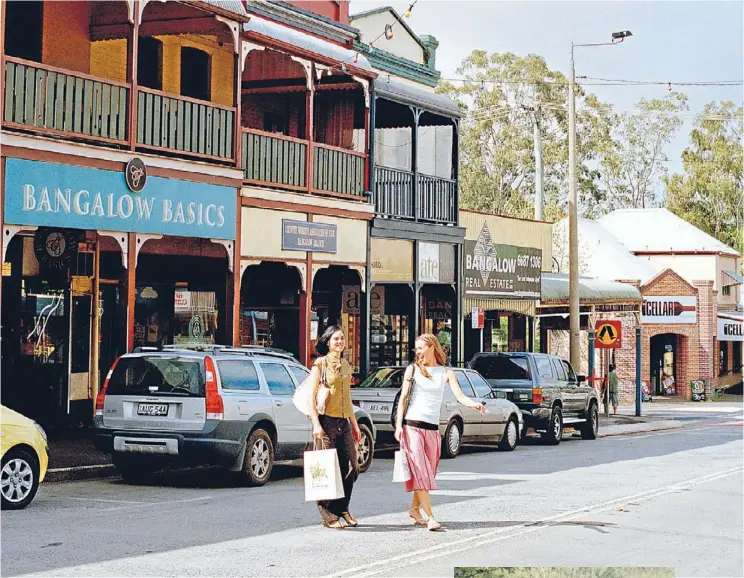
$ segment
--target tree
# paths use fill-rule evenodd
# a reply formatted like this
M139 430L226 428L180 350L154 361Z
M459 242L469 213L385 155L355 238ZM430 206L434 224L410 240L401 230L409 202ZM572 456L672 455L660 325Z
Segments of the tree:
M567 81L563 74L549 69L544 59L536 55L520 57L510 53L491 54L477 49L465 59L456 73L466 80L460 85L444 82L437 89L458 101L468 113L461 126L460 151L460 173L461 207L520 217L530 217L534 214L535 172L533 137L533 122L538 119L542 135L543 151L545 215L548 220L559 220L565 213L568 167ZM611 127L611 117L606 113L607 108L591 95L586 96L578 86L577 95L580 106L577 116L578 187L582 199L595 197L599 190L598 171L587 168L587 162L596 157L597 151L606 147Z
M743 216L744 212L744 169L742 149L743 141L744 109L730 102L709 103L696 120L690 135L690 145L682 152L684 174L675 174L665 180L667 205L672 212L740 252L744 252Z
M674 92L661 99L641 100L630 114L615 116L613 135L610 146L601 151L600 171L604 190L602 209L606 212L622 208L644 208L657 206L663 191L663 180L667 173L665 149L683 123L679 113L687 110L687 95Z

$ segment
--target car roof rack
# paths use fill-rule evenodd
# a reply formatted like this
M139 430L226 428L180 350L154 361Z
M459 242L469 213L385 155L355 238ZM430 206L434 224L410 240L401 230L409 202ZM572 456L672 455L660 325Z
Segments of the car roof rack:
M248 356L262 355L298 361L292 353L280 349L257 346L238 346L203 344L193 343L195 344L178 344L166 345L159 349L154 348L146 349L142 348L147 351L191 351L205 353L210 353L214 355L231 354L240 354Z

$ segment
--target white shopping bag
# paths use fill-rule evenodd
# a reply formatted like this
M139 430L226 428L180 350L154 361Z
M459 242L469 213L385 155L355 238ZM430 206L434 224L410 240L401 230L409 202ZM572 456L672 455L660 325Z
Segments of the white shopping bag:
M305 495L306 501L315 501L334 500L344 497L344 492L340 468L336 449L320 450L304 452L304 473Z
M394 458L393 483L404 483L410 480L412 476L411 475L410 468L404 451L396 451Z

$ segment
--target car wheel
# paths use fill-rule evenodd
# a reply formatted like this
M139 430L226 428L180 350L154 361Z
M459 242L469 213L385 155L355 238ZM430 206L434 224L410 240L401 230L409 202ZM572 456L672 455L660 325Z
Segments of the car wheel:
M546 433L541 434L542 440L551 445L557 445L561 442L563 433L562 410L558 407L554 407Z
M499 448L506 451L513 451L517 445L519 437L519 433L518 424L516 418L511 417L506 425L503 438L499 444Z
M145 460L126 455L114 454L112 457L113 464L124 481L130 483L144 483L149 481L152 477L155 470L153 464L149 463Z
M581 435L583 439L593 440L598 437L599 420L598 405L592 402L589 409L586 422L581 429Z
M444 435L442 452L442 456L448 459L455 458L460 452L462 441L462 427L457 420L452 420L448 425Z
M362 423L359 427L361 434L361 439L356 448L357 456L357 464L359 473L364 473L369 469L373 461L374 447L374 438L372 432L368 426Z
M262 486L269 480L274 464L274 452L273 443L269 434L264 429L255 429L248 438L244 463L244 472L246 481L249 486Z
M21 449L11 449L3 456L0 477L0 489L2 496L2 510L17 510L25 508L34 498L37 492L39 484L39 466L36 457L28 451Z

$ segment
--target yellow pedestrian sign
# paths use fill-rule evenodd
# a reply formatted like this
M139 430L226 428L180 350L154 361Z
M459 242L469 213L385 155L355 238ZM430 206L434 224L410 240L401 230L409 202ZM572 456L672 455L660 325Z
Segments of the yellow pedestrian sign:
M622 323L618 320L603 320L597 322L595 326L595 347L599 349L618 349L622 347Z

